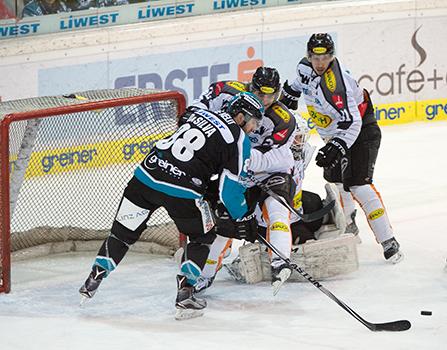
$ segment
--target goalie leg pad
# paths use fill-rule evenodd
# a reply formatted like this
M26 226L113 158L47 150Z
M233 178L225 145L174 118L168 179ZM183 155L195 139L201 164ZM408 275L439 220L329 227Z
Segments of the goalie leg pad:
M259 243L250 243L244 245L239 248L239 253L240 261L239 266L241 275L243 275L246 283L251 284L257 283L263 280L263 276L261 264L261 249Z
M322 280L332 277L349 273L357 270L359 266L357 252L357 244L355 236L346 234L337 237L313 241L309 241L304 244L294 247L290 256L291 261L301 267L313 277L318 280ZM249 274L250 283L256 283L261 281L271 281L271 262L269 254L258 242L254 244L248 244L242 247L242 255L248 254L249 259L245 259L243 264L238 257L231 265L225 265L230 274L239 282L246 282L245 278L245 274ZM293 270L289 281L295 281L303 282L307 281L300 274ZM258 246L251 251L250 247ZM259 261L257 255L259 251Z
M326 200L328 203L335 199L335 204L330 214L332 221L335 225L339 231L341 235L345 233L346 225L346 220L340 200L340 197L337 188L334 184L328 183L325 185L326 195Z
M335 238L322 239L315 241L309 241L304 244L297 247L292 251L291 257L291 261L301 267L313 277L318 280L322 280L328 278L349 273L357 270L359 266L357 251L357 244L355 236L351 235L342 235ZM290 280L301 281L306 281L302 276L293 270Z

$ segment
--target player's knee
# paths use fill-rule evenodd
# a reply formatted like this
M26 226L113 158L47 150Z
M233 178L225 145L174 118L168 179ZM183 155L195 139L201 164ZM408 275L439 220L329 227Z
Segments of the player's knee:
M216 234L214 228L213 229L205 234L194 235L188 235L190 242L193 243L208 245L211 245L214 241L216 238Z
M111 232L116 238L129 245L131 245L135 243L139 238L144 230L146 226L145 223L143 226L143 224L138 227L134 230L132 230L123 225L119 222L115 220L112 226Z
M364 184L366 185L352 186L351 185L350 189L355 198L361 203L362 203L371 198L379 198L379 194L372 185L368 184Z

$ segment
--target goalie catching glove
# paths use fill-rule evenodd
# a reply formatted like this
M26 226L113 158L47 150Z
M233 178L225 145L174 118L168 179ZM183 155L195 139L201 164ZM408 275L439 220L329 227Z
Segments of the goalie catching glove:
M253 243L257 238L258 226L256 218L254 213L247 214L242 218L237 220L233 220L226 209L223 204L219 203L215 212L216 224L216 230L219 235L226 237L239 239L243 239L249 241Z
M333 138L324 146L319 150L316 159L316 164L321 167L328 168L332 168L336 166L339 162L341 158L346 156L347 150L348 149L346 143L342 139L338 138Z

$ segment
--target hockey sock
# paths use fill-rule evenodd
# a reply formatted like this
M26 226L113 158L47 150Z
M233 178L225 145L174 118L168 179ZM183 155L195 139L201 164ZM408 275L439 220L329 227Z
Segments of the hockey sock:
M339 183L335 184L339 192L340 196L340 200L346 220L346 224L348 225L352 223L352 219L351 214L354 212L355 208L355 204L354 199L351 193L350 192L346 192L343 187L343 184Z
M376 238L379 243L383 242L393 237L393 231L385 208L382 201L379 193L373 185L364 185L360 186L352 186L351 191L354 197L359 203L366 215L369 224Z

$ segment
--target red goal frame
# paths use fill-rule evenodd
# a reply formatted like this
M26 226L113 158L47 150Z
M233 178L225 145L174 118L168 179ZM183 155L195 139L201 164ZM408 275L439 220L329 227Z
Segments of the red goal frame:
M9 127L12 122L21 121L38 118L42 118L91 110L115 107L125 105L130 105L168 100L175 100L177 103L177 111L178 115L182 114L185 110L186 106L186 101L184 95L177 91L164 91L145 95L111 99L101 101L87 102L80 104L23 112L7 114L0 122L0 138L2 146L0 150L0 231L1 255L2 281L0 281L0 293L9 293L11 288L11 265L10 218L9 167ZM185 237L180 235L180 241L184 243Z

